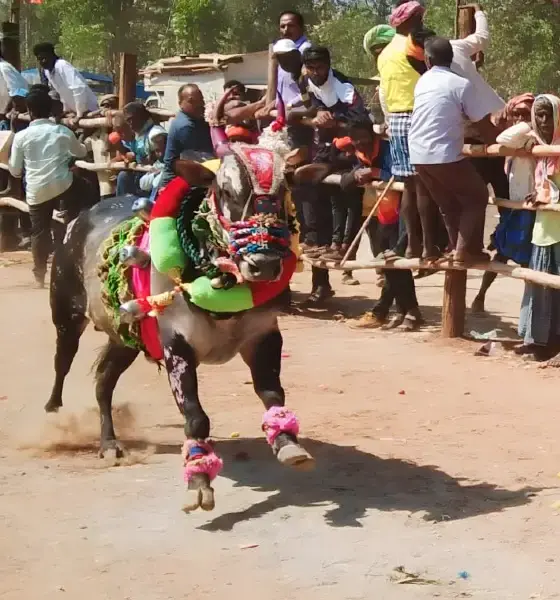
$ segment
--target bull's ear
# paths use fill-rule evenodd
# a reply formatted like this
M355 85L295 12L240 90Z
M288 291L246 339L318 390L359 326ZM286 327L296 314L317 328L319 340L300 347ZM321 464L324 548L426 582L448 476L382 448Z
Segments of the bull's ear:
M292 168L293 169L304 164L309 158L309 152L307 147L301 147L293 150L286 154L285 159L286 169Z
M331 168L330 165L319 163L313 163L315 164L310 164L297 168L294 174L294 183L299 185L306 184L316 184L323 180L330 172Z
M211 185L215 177L215 173L201 164L192 160L178 159L173 162L173 170L176 175L182 178L192 186L197 187L207 187Z

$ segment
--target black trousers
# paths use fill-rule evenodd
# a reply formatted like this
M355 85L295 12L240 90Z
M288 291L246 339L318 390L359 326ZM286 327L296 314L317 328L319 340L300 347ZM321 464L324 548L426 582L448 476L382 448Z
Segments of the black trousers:
M73 182L70 188L55 198L37 205L29 205L29 215L31 223L31 249L34 263L33 272L37 278L44 279L47 269L48 258L54 247L62 242L65 234L66 225L52 220L54 210L63 211L64 219L66 224L76 218L81 211L90 208L94 200L92 191L88 181L74 175Z
M377 302L372 311L375 316L382 320L387 317L394 301L395 302L398 313L405 315L412 310L418 308L418 304L412 272L407 270L385 269L383 273L385 277L385 283L382 289L380 298Z
M408 270L384 269L382 271L385 278L385 283L382 289L381 294L372 311L377 318L383 320L387 317L394 302L399 313L405 315L410 311L419 308L412 271ZM408 240L405 232L404 223L401 216L400 222L392 225L384 225L377 223L377 244L381 251L392 249L399 254L403 254Z
M53 240L57 243L62 242L60 229L62 224L52 222L53 211L58 210L59 206L59 196L55 198L37 205L30 205L29 209L29 214L31 222L31 248L33 259L33 273L37 279L44 279L47 269L47 264L48 258L53 249Z
M305 242L312 245L326 246L331 243L332 233L332 223L331 192L328 185L320 185L318 186L305 186L305 196L302 190L302 210L305 223L306 233ZM312 267L312 292L316 291L318 287L330 287L329 270Z
M362 209L363 189L359 189L343 192L335 189L331 199L332 205L332 218L333 224L332 243L339 245L343 244L350 245L359 231L362 220Z

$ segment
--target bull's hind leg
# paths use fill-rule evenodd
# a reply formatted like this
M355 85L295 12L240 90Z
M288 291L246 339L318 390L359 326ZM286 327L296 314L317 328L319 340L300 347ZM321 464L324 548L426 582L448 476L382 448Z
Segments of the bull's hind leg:
M176 334L170 342L164 344L165 362L171 389L178 407L185 419L185 430L186 440L183 451L185 463L185 480L187 484L187 499L182 510L189 512L201 508L207 511L213 510L215 504L214 493L211 482L221 469L222 463L206 440L210 434L210 420L201 406L198 394L197 368L198 364L194 351L182 336Z
M285 394L280 382L281 359L283 340L279 330L275 329L242 349L241 354L251 371L255 392L262 401L267 411L264 426L269 441L277 458L282 464L302 470L308 470L314 468L314 458L300 446L297 439L298 426L294 414L287 410L274 410L283 408L285 404Z
M112 411L112 403L114 390L120 377L132 364L138 355L138 350L120 345L110 339L98 357L96 375L96 396L100 411L101 435L99 456L108 459L115 459L122 458L124 451L122 445L118 442L114 429Z
M57 412L63 405L62 396L65 379L69 372L78 349L80 338L88 323L85 313L87 301L83 280L77 265L79 252L73 257L71 248L62 247L56 254L53 263L51 275L50 302L53 322L57 331L56 350L54 363L55 371L55 379L50 398L45 407L46 412Z
M45 407L46 412L56 412L63 406L62 395L65 378L68 374L79 347L79 340L88 322L84 315L83 319L70 320L65 324L56 326L57 333L56 350L54 363L55 369L55 379L50 398Z

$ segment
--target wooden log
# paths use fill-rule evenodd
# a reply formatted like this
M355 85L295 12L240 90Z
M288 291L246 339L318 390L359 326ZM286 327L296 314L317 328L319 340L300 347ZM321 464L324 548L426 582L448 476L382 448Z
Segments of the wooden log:
M509 200L493 198L489 198L489 204L504 208L515 210L527 210L539 212L560 212L560 204L533 204L529 205Z
M7 197L0 197L0 207L12 208L25 213L29 214L29 205L25 201L21 200L11 197L5 196ZM63 219L59 217L55 212L52 217L56 222L64 223ZM15 215L16 221L19 216Z
M466 293L467 271L447 271L445 275L442 311L442 330L441 335L445 338L452 338L461 337L464 333L466 309Z
M341 173L334 173L329 175L324 179L320 182L323 183L333 185L340 185L341 179ZM381 181L374 181L367 186L377 189L383 189L387 186L387 182ZM404 184L400 182L394 182L389 189L394 191L403 192L404 190Z
M14 22L3 22L0 27L1 31L1 48L4 59L11 63L16 69L20 70L21 68L20 46L19 29L19 21Z
M80 128L88 130L101 129L112 129L113 117L121 112L117 110L107 110L104 116L98 117L88 117L81 119L78 124ZM148 110L154 119L160 122L169 120L175 116L173 112L162 109L152 108ZM19 120L29 122L31 117L26 113L17 115ZM61 123L67 125L71 124L68 119L62 118Z
M394 261L388 261L376 259L368 261L347 261L343 268L339 262L308 258L304 254L303 261L312 266L325 269L344 271L350 270L381 269L448 271L466 271L467 269L463 266L455 264L450 261L440 263L435 265L419 259L398 259ZM487 262L470 265L468 270L487 271L549 288L560 289L560 276L553 275L514 265L503 264L498 262Z
M560 156L560 145L540 145L533 147L531 151L514 149L498 144L487 145L477 144L465 144L463 148L463 155L471 157L490 157L494 156L513 157L543 157L552 156L550 157Z
M137 56L134 54L124 53L120 53L119 84L119 108L122 110L128 103L135 101L136 97L137 67Z
M147 165L138 165L130 166L123 162L103 163L94 163L81 160L77 160L75 164L78 168L90 171L110 171L119 172L124 170L146 173L150 172L153 170L151 166Z

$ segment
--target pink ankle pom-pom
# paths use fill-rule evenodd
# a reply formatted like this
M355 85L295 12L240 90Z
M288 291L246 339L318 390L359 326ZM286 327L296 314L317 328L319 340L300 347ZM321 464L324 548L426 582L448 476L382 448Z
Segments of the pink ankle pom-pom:
M223 461L214 451L212 446L206 442L201 442L194 440L186 440L183 446L182 454L185 461L184 470L184 480L187 484L195 474L207 474L211 482L216 478L223 468ZM194 448L201 448L206 454L189 459L190 452Z
M299 434L299 422L295 414L286 408L276 406L271 408L263 415L262 428L265 433L268 442L271 446L281 433L287 433L296 436Z

